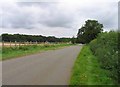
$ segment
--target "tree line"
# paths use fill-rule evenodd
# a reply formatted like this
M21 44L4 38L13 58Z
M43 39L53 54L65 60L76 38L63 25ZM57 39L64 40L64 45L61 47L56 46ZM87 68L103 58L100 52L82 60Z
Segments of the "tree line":
M16 42L14 41L19 42L70 42L71 40L71 38L57 38L53 36L48 36L48 37L40 35L31 35L17 34L12 34L4 33L6 34L2 34L1 37L2 37L2 41L7 42Z
M73 44L76 43L80 43L84 44L88 43L97 37L99 33L101 33L103 31L102 27L103 29L103 24L101 24L96 20L89 20L85 21L85 23L79 30L78 28L77 38L74 37L70 38L57 38L54 36L48 36L48 37L40 35L32 35L16 34L9 34L5 33L7 34L2 34L1 37L2 37L2 41L8 42L12 41L10 42L16 42L14 41L21 42L28 42L26 41L31 42L29 41L34 42L70 42L70 40Z

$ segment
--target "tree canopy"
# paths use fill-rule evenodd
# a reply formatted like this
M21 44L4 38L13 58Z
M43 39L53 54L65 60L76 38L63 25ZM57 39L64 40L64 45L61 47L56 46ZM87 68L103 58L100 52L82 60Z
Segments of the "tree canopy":
M88 43L92 40L97 37L98 33L101 33L103 31L102 27L103 29L103 24L100 24L98 21L94 20L87 20L86 22L85 20L85 24L78 30L77 38L76 42L79 43Z

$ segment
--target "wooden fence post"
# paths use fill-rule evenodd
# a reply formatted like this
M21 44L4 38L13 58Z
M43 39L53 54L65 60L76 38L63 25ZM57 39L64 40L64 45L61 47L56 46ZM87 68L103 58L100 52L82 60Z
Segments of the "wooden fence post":
M25 41L24 43L24 47L26 45Z
M2 47L4 47L4 41L2 41Z
M11 46L11 40L10 42L10 48Z
M36 40L36 44L37 46L37 42Z
M16 40L15 42L15 48L16 46Z
M20 46L20 41L19 43L19 48Z
M27 40L27 45L29 45L29 42Z
M31 46L31 41L29 43Z

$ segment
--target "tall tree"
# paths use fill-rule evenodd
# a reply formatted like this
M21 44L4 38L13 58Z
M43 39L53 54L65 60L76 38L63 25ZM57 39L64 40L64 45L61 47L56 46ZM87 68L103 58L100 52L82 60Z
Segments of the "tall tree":
M86 24L82 26L79 30L77 36L77 42L80 43L88 43L92 40L97 37L98 33L101 33L103 31L102 27L103 29L103 24L100 24L98 21L94 20L88 20L84 23Z

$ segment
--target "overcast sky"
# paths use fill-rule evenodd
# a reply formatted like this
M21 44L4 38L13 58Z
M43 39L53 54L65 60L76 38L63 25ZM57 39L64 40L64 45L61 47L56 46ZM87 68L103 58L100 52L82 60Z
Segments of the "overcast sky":
M24 34L41 35L48 36L65 37L69 37L76 36L77 33L79 28L84 24L86 20L90 19L94 19L97 20L104 25L104 31L107 31L112 29L117 30L118 26L118 1L120 0L29 0L29 2L25 0L22 0L22 1L24 2L20 2L21 0L3 0L1 1L0 2L0 18L1 22L0 25L0 29L2 29L2 33L1 31L0 34L5 33L9 33L13 34L17 33Z

